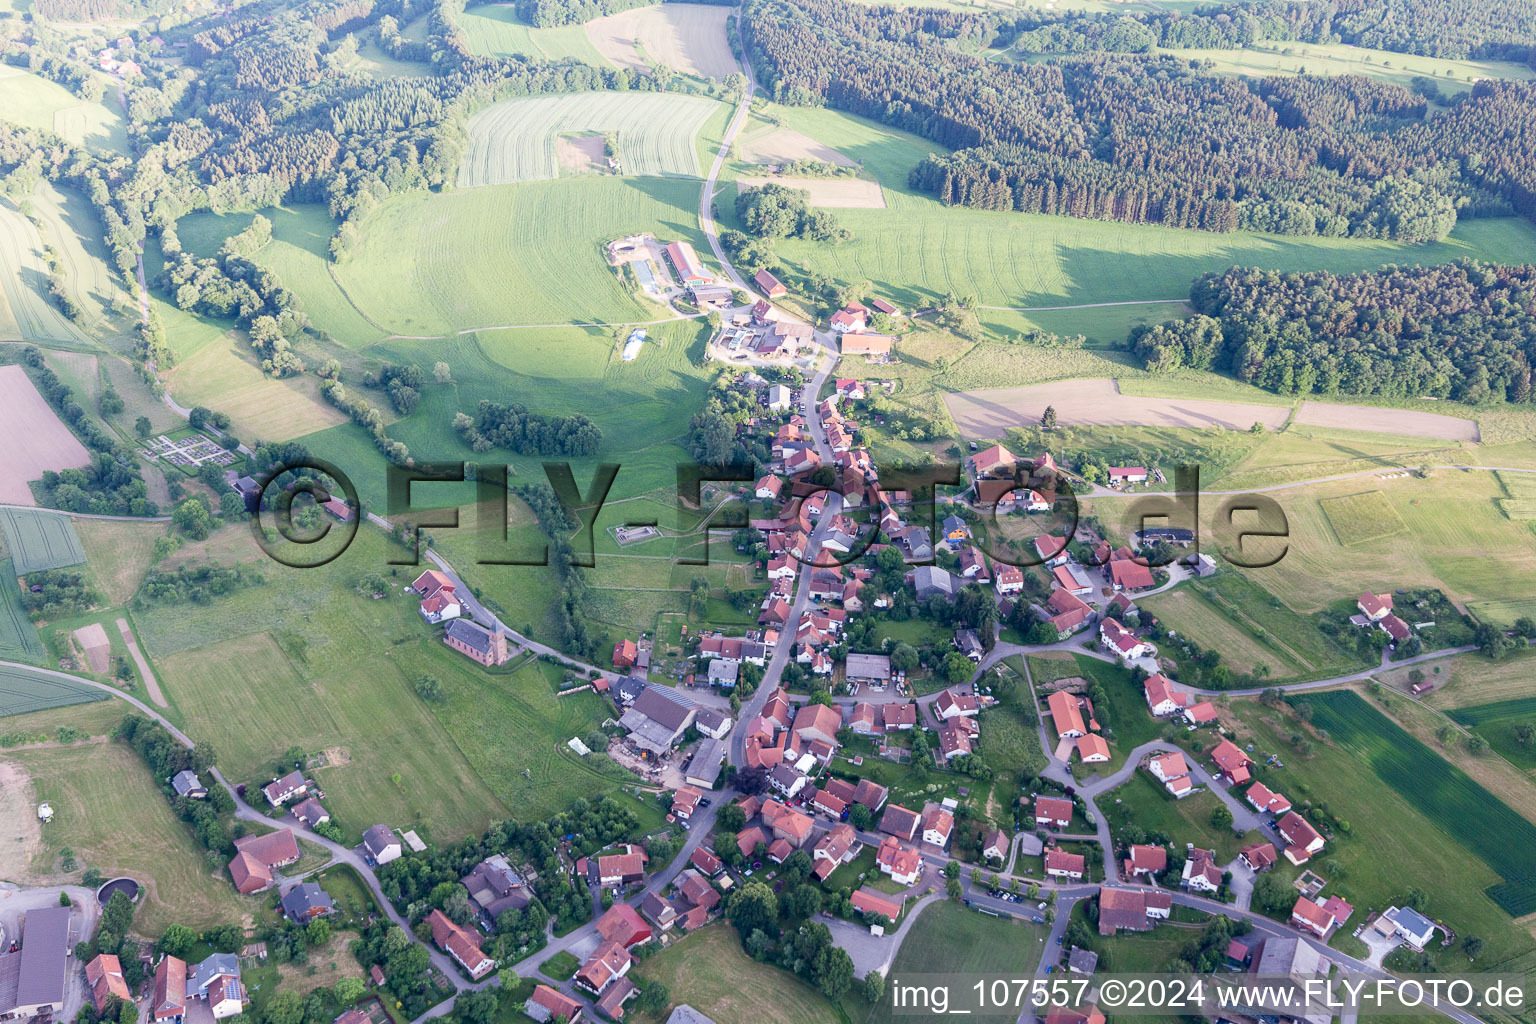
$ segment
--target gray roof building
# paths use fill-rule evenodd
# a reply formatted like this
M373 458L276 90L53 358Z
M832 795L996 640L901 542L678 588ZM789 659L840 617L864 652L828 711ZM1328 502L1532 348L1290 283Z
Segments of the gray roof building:
M887 655L850 653L846 656L845 667L846 678L850 681L887 681L891 676L890 660Z
M226 954L214 953L193 966L187 980L187 990L189 994L203 994L209 985L221 976L231 976L238 980L240 976L239 957L232 953Z
M953 597L957 589L953 577L948 571L936 566L919 566L914 570L913 579L917 597L921 600L936 594L948 599Z
M691 784L711 789L716 783L721 773L726 753L726 741L719 739L706 739L699 744L685 773L686 781Z
M717 658L709 660L708 677L711 684L735 686L738 680L739 666L737 662Z
M282 898L281 903L282 910L292 921L303 922L312 918L334 912L334 905L330 896L318 884L305 882L291 888Z
M613 691L620 703L626 706L632 705L648 685L643 677L631 675L623 678L613 687Z
M189 770L185 770L176 774L171 780L174 791L180 796L195 798L207 797L207 789L200 782L196 772Z
M630 737L638 746L656 753L663 753L672 748L693 721L697 708L667 688L649 685L620 719L620 724L630 732Z
M1096 969L1099 955L1094 951L1078 947L1073 947L1068 956L1068 967L1070 972L1091 975Z
M479 653L489 657L494 645L494 637L492 633L474 622L464 618L456 618L451 620L446 630L445 635L469 647Z
M8 1006L0 1004L0 1012L31 1016L50 1008L55 1013L62 1010L66 986L70 909L66 907L44 907L26 912L23 922L22 943L17 971L15 994Z
M686 1004L680 1004L674 1008L667 1019L666 1024L716 1024L713 1020Z

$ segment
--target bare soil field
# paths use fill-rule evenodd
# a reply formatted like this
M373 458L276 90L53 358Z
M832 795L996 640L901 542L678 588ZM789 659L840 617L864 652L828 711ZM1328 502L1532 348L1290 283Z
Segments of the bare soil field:
M1048 384L944 394L945 405L965 438L1001 438L1009 428L1037 424L1046 407L1053 406L1062 425L1153 426L1246 430L1256 421L1272 429L1285 424L1289 411L1286 407L1192 399L1127 397L1121 395L1114 379L1101 378L1069 380Z
M92 671L97 674L103 674L107 672L109 665L110 644L103 626L99 623L91 623L74 631L74 636L81 646Z
M854 178L808 178L744 177L737 180L739 190L771 183L806 191L809 195L809 204L814 207L835 208L885 209L886 205L882 189L877 182Z
M602 170L605 166L605 147L603 137L595 135L584 136L559 136L556 141L556 157L562 174L584 174Z
M786 164L803 158L848 167L857 166L855 162L841 153L802 133L789 129L780 128L761 133L742 137L739 143L740 158L747 163L762 164Z
M619 66L645 71L658 62L678 72L698 77L722 79L739 70L727 40L726 23L731 8L712 5L665 3L631 10L595 19L586 25L587 36L602 56Z
M84 466L89 462L89 453L50 408L20 366L0 366L0 436L27 439L26 445L8 445L0 455L0 502L30 506L37 504L28 486L28 481L39 479L45 469L59 470Z
M1299 424L1441 439L1476 441L1480 439L1477 422L1463 418L1411 410L1303 401L1295 421Z

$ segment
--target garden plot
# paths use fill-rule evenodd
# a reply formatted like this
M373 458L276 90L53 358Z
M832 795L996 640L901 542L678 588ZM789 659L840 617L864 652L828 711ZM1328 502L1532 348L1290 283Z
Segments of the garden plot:
M720 107L717 101L703 97L666 93L620 92L519 98L499 102L473 116L468 123L469 150L458 174L460 188L552 179L560 176L559 140L584 133L613 134L619 173L631 175L701 176L694 140L703 123Z

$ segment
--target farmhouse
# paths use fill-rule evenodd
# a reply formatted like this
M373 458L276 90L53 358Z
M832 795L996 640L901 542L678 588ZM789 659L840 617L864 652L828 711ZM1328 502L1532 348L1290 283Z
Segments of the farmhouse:
M1172 901L1168 892L1140 888L1127 889L1101 886L1099 890L1099 934L1110 937L1121 931L1147 932L1155 926L1155 922L1170 917Z
M1148 471L1143 467L1108 467L1108 477L1111 485L1120 485L1134 483L1145 483L1148 478Z
M769 299L781 297L787 294L787 288L773 275L768 270L764 269L754 275L753 282Z
M235 840L236 854L229 864L229 870L238 893L247 894L267 888L275 880L274 869L296 862L300 859L301 854L292 830L286 828L262 835L248 835Z
M1223 870L1216 864L1214 852L1189 846L1182 872L1181 883L1184 887L1196 892L1214 893L1219 890L1223 880Z
M1416 950L1422 951L1426 944L1430 941L1437 926L1417 911L1409 907L1398 907L1394 906L1382 913L1372 926L1386 937L1399 937Z
M1071 799L1036 795L1034 803L1034 817L1037 825L1061 829L1069 826L1074 812L1074 804Z
M1357 606L1362 614L1371 622L1378 622L1393 612L1393 602L1391 594L1376 594L1369 592L1364 592L1357 600Z
M979 478L1012 478L1018 469L1019 461L1013 453L1001 445L994 445L971 456L969 461L973 474Z
M915 883L922 870L922 856L918 850L904 845L894 836L888 836L877 850L876 863L880 871L889 876L898 884L909 885Z
M478 624L463 618L455 618L450 623L442 638L449 647L487 667L505 664L511 657L506 634L498 629L494 634Z
M1086 734L1087 730L1080 712L1076 696L1063 690L1056 690L1048 696L1047 703L1056 732L1060 738L1075 738Z
M1292 811L1283 816L1276 825L1276 829L1286 844L1283 852L1288 861L1298 865L1304 863L1325 847L1325 841L1315 828L1298 814Z
M1019 593L1023 586L1023 573L1018 567L1010 565L999 565L994 576L994 586L999 594L1012 594Z
M1252 762L1242 750L1229 740L1224 739L1210 752L1210 756L1217 767L1219 776L1230 785L1237 785L1247 782L1250 777L1250 767Z
M153 989L149 1008L152 1021L178 1020L184 1016L186 1011L186 984L187 966L184 960L165 954L157 965L153 978Z
M583 1010L583 1004L579 1001L563 994L547 985L538 984L524 1006L524 1012L533 1019L543 1024L557 1018L564 1020L567 1024L579 1024Z
M1087 594L1091 594L1093 587L1091 582L1078 566L1061 565L1053 568L1053 582L1056 587L1065 590L1071 594L1080 597Z
M950 812L937 804L929 804L923 812L921 826L922 842L939 847L947 847L954 825L954 818Z
M892 804L885 809L878 826L879 830L889 835L910 841L914 836L921 819L918 813L896 804Z
M1046 850L1044 856L1044 869L1047 876L1053 878L1065 878L1073 880L1081 880L1086 873L1085 855L1068 853L1055 847Z
M974 717L979 711L979 702L973 694L959 693L951 687L940 692L933 705L934 712L941 721L956 717Z
M622 886L634 884L644 880L647 856L643 850L632 845L626 845L623 853L605 855L597 857L599 882L603 886Z
M1056 631L1059 638L1064 638L1081 629L1091 620L1092 608L1068 589L1058 588L1053 590L1045 606L1049 616L1046 620Z
M438 909L433 909L427 918L434 942L464 968L473 980L479 980L493 969L495 962L481 950L474 932L456 924Z
M1131 591L1153 587L1155 582L1150 568L1132 559L1115 559L1110 562L1111 579L1115 590Z
M437 570L427 570L419 575L411 585L411 589L419 595L425 597L429 596L444 588L453 589L454 585L447 575Z
M851 356L861 355L868 356L882 356L890 354L896 340L894 336L872 332L849 332L842 335L840 341L840 354Z
M98 1013L104 1011L109 1000L114 997L127 1001L132 1001L132 994L125 980L119 959L116 955L100 953L86 964L85 971L87 984L90 989L92 1001Z

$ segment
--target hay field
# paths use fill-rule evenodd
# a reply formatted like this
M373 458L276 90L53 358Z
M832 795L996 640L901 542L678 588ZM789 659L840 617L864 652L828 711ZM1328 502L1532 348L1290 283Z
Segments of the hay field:
M1325 510L1324 501L1359 494L1363 481L1356 479L1271 492L1286 514L1291 544L1285 557L1273 567L1251 572L1252 579L1298 612L1310 613L1370 587L1378 592L1401 587L1439 586L1450 599L1478 607L1478 601L1536 602L1536 536L1527 523L1512 522L1501 513L1494 499L1503 494L1492 474L1440 471L1428 480L1405 478L1370 483L1389 501L1391 511L1402 523L1405 531L1343 546L1333 523L1335 509ZM1362 535L1380 530L1374 513L1361 522Z
M0 199L0 286L16 331L24 340L61 342L67 345L80 345L86 340L82 331L62 315L47 295L47 270L43 260L43 243L35 227L8 201Z
M884 195L877 182L854 178L833 178L827 179L809 178L741 177L737 179L738 190L769 184L777 184L807 192L809 205L821 208L841 208L882 209L886 207Z
M126 152L127 142L124 119L113 95L98 103L87 103L64 87L31 72L4 64L0 69L0 109L4 109L6 120L56 133L74 144Z
M110 604L121 605L131 598L154 559L155 542L169 530L166 523L81 519L76 524L76 531L83 545L92 574Z
M241 332L232 330L205 344L179 362L164 376L168 388L183 405L205 405L228 413L235 436L273 441L287 440L346 421L347 417L320 398L316 378L310 375L278 379L263 374Z
M84 549L69 516L60 513L10 508L2 508L0 512L0 525L17 574L22 575L38 570L58 568L86 561Z
M1349 546L1406 532L1407 527L1382 491L1369 491L1325 500L1319 502L1340 543Z
M657 306L641 304L603 259L602 244L622 235L648 231L665 238L685 238L708 251L697 227L698 184L693 180L601 176L462 190L445 194L409 193L388 200L364 222L362 241L352 259L336 268L336 276L348 295L371 319L401 337L436 336L509 325L644 321L666 315ZM426 350L417 345L412 359L426 359Z
M1279 679L1305 672L1303 664L1279 648L1270 646L1229 618L1194 590L1182 588L1178 590L1145 599L1141 602L1169 627L1197 642L1203 648L1220 652L1224 663L1238 671L1251 672L1260 664L1269 666L1274 677Z
M581 24L544 28L531 27L519 19L514 3L492 3L462 12L457 19L472 53L483 56L522 56L554 62L570 60L605 68L609 64L593 45Z
M753 164L785 164L807 159L848 167L855 166L855 162L837 150L803 133L790 129L770 127L743 134L737 143L742 161Z
M663 3L594 19L586 24L586 32L595 48L609 61L618 66L647 72L658 62L674 71L700 78L722 79L740 70L727 39L726 21L732 9L724 6L679 3Z
M702 125L718 108L718 102L704 97L667 93L622 92L530 97L505 100L476 113L468 122L469 146L459 172L458 185L463 188L552 179L560 175L555 143L561 135L579 132L615 132L622 174L701 176L693 140Z
M1336 404L1309 400L1302 403L1295 420L1297 424L1441 439L1479 441L1478 424L1472 420L1408 409Z
M1009 428L1037 425L1047 405L1054 408L1061 425L1144 426L1246 430L1256 421L1271 429L1284 425L1290 410L1280 406L1193 399L1140 397L1130 400L1121 395L1114 379L1101 378L1063 381L1054 384L948 393L943 398L953 418L965 437L1003 437Z
M43 471L82 467L90 461L89 453L68 428L55 414L20 365L0 366L0 437L25 438L28 443L7 445L0 453L0 503L32 506L36 503L27 482L40 479Z

